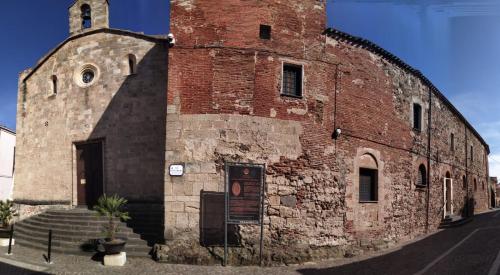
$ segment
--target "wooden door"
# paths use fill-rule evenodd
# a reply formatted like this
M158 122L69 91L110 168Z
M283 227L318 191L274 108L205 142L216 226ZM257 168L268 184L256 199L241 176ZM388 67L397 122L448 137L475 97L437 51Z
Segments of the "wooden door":
M82 144L76 146L77 152L77 193L78 205L86 205L90 207L94 206L97 203L97 199L103 194L103 167L102 144L100 141L95 143Z

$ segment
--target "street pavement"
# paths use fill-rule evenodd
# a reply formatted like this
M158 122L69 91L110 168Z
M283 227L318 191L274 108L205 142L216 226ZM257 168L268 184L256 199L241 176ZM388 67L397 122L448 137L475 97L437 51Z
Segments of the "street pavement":
M478 274L492 275L500 273L500 210L475 216L471 222L459 227L443 230L419 240L385 251L373 252L347 259L336 259L302 265L270 267L261 268L253 266L249 267L232 267L177 265L158 263L146 258L129 258L125 267L105 267L98 261L93 260L86 256L74 256L54 253L53 258L54 264L48 265L44 263L42 251L15 246L13 256L4 256L5 252L0 247L0 275L35 274L42 274L2 263L7 259L41 267L43 272L50 274L118 274L122 275L143 274L267 274L277 275L292 274L306 275L347 274L352 275L356 274L407 275L451 274L456 275L465 274L469 275Z
M443 275L447 274L460 275L485 274L489 275L500 274L500 210L475 216L472 222L459 227L443 230L420 241L409 244L394 252L362 261L334 267L318 268L305 268L296 270L301 274L305 275L338 274L410 274L421 275L436 274Z
M39 272L21 268L17 267L7 264L0 262L0 274L3 275L42 275L47 273L45 273Z

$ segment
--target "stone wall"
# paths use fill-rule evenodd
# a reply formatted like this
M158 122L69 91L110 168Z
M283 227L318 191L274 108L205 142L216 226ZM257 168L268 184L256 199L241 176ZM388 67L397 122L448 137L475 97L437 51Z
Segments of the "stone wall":
M70 35L74 35L82 32L87 31L104 28L109 28L109 5L108 0L77 0L73 4L69 9L69 27ZM91 10L91 26L85 30L83 27L82 22L82 12L81 7L86 4L90 6Z
M287 263L355 253L357 249L377 249L436 230L443 217L443 181L448 171L453 180L454 214L461 214L467 193L476 200L476 212L487 209L487 190L479 183L487 178L487 149L444 98L417 75L387 58L370 51L355 43L322 35L324 22L313 19L325 17L324 1L224 1L219 5L193 0L171 0L171 31L177 36L177 46L169 52L169 71L166 164L185 163L186 173L183 177L165 177L165 201L167 246L159 249L160 259L172 262L188 262L209 263L222 254L219 248L204 250L199 247L200 211L200 191L223 191L225 161L249 162L266 164L265 227L266 261ZM230 258L235 263L250 263L256 259L258 232L254 226L239 226L238 233L242 247L231 249ZM303 94L300 99L280 95L283 62L302 65L304 69ZM378 169L378 201L369 203L359 201L359 171L361 167ZM422 131L413 130L413 102L422 105ZM429 185L424 186L415 185L420 164L430 171ZM263 23L271 24L273 37L270 41L259 39L258 26ZM343 132L338 139L331 138L335 127ZM465 151L472 144L474 148L474 161ZM455 135L455 148L450 150L450 133ZM292 32L293 26L299 26L302 31ZM473 187L473 178L477 181L477 191ZM465 174L467 180L464 187L462 178Z
M133 200L148 201L163 201L165 127L167 71L167 46L164 40L148 37L143 35L106 29L101 29L70 38L41 60L34 70L25 71L20 77L17 116L18 138L17 142L14 199L28 203L50 204L55 201L64 204L76 204L76 166L75 143L101 139L104 143L104 192L119 194ZM80 83L82 67L90 65L96 68L95 78L91 86ZM128 54L133 54L137 61L137 74L130 74ZM54 93L53 76L57 77L57 94Z

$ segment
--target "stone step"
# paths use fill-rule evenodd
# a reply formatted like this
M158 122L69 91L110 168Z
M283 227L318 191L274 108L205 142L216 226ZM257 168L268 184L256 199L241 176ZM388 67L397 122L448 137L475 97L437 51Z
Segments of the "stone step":
M56 247L52 246L52 252L75 255L91 256L98 252L96 251L84 251L80 249L72 249L61 247ZM125 250L127 256L134 257L150 257L151 248L146 249L142 248L138 249L137 248L126 245ZM25 247L39 250L46 255L48 249L47 245L32 242L20 239L16 239L16 245L20 245L21 247ZM12 251L15 253L15 246Z
M52 235L54 240L59 240L71 242L85 242L92 239L100 239L104 238L103 233L99 232L84 232L69 234L63 232L57 231L53 231ZM33 236L41 239L48 238L48 230L34 230L23 227L15 227L15 234L19 233L24 235ZM138 234L132 233L127 234L121 233L117 233L116 236L127 240L131 243L146 244L146 241L142 240Z
M93 216L86 217L74 216L76 217L68 216L60 216L46 215L43 214L30 218L42 222L54 224L53 223L65 224L69 223L81 225L106 224L109 222L108 219L99 217L91 217ZM135 219L126 221L127 224L135 225L139 225L156 226L163 225L163 220L154 220L142 218L140 219ZM122 222L118 219L114 219L115 222Z
M47 230L51 229L54 230L58 230L72 233L82 231L92 231L101 232L104 228L105 224L94 225L92 226L75 225L66 223L67 224L52 224L29 219L31 220L25 220L16 224L16 226L21 226L34 227L41 230ZM118 224L118 232L130 233L134 231L132 229L123 224Z
M86 225L80 225L79 226L80 222L67 223L68 222L53 222L39 221L40 219L34 217L23 221L16 224L16 226L23 226L48 232L49 229L56 230L72 232L89 231L98 233L102 232L104 226L108 223L86 223ZM155 241L161 241L163 237L162 225L153 226L145 225L139 225L137 226L133 225L129 227L123 223L119 223L118 228L119 232L128 233L134 233L140 235L141 239L147 240L151 243Z
M24 240L32 241L39 244L48 245L48 235L40 237L18 231L13 234L15 238L17 243L17 239ZM83 244L87 244L95 240L84 241L86 242L72 241L68 241L57 239L56 240L53 235L52 244L55 247L60 247L77 248ZM127 243L127 246L134 248L142 248L146 249L148 247L144 245L147 243L141 239L140 242Z
M45 212L18 222L15 227L15 233L16 242L24 246L40 249L47 249L49 229L53 232L52 246L54 250L64 253L75 254L89 253L96 252L96 242L104 238L104 228L108 223L107 218L97 216L95 211L79 208L70 210L49 210ZM161 217L157 219L152 219L155 215L144 214L133 221L127 223L116 220L118 227L117 237L119 237L127 240L126 249L127 253L134 253L138 256L148 256L152 245L163 237L163 220Z

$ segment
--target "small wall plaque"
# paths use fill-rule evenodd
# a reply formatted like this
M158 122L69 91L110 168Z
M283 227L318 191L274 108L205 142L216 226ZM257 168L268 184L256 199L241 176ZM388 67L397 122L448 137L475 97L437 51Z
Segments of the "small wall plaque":
M184 165L180 164L171 164L169 168L169 172L170 176L183 176L184 172Z

